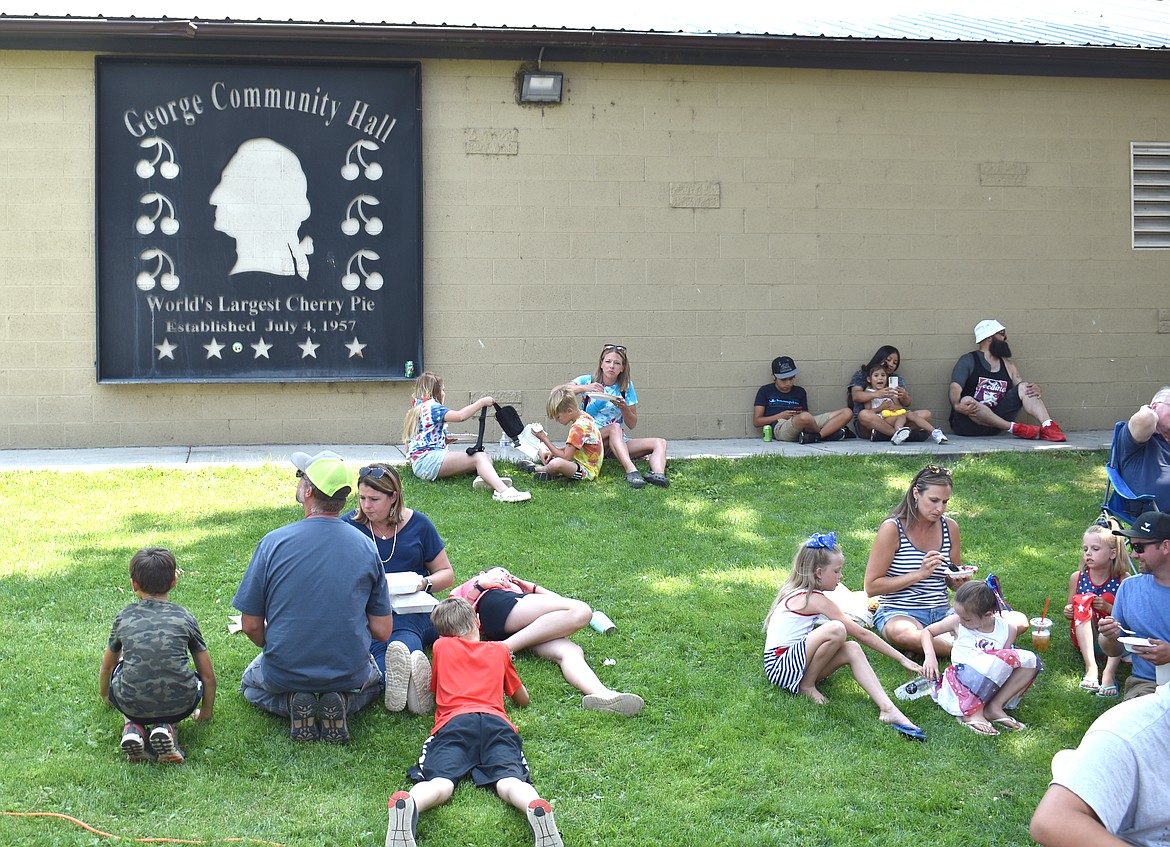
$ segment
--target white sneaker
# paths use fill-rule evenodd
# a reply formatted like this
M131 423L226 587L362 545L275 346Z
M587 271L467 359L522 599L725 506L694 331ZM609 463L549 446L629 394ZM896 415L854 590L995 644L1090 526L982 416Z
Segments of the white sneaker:
M493 493L493 500L504 502L522 502L531 499L531 493L518 490L510 486L502 491L497 491Z
M643 698L636 694L619 692L613 692L607 695L585 695L582 700L583 709L611 712L629 717L637 715L642 709L644 705Z
M410 656L411 675L407 691L407 708L411 713L423 715L432 713L435 708L434 694L431 690L432 669L429 661L423 651L413 651Z
M490 490L491 487L481 476L477 475L473 481L472 486L474 490ZM499 477L505 486L511 486L512 482L511 477Z
M411 673L410 654L406 646L400 641L390 641L385 656L385 679L384 704L387 711L400 712L406 707L408 689Z
M899 445L905 441L910 436L911 432L910 427L902 427L895 432L891 438L891 443L895 445Z
M938 444L944 444L948 443L948 439L941 429L936 428L931 432L931 437L934 442Z

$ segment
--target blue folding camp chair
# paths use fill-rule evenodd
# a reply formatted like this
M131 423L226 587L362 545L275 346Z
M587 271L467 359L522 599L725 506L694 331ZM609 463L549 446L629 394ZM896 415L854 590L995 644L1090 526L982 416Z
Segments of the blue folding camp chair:
M1127 426L1127 421L1120 421L1115 425L1108 463L1106 469L1108 480L1105 497L1101 506L1103 516L1112 516L1124 526L1130 526L1142 513L1159 509L1153 494L1135 494L1121 476L1119 468L1118 444L1123 427Z

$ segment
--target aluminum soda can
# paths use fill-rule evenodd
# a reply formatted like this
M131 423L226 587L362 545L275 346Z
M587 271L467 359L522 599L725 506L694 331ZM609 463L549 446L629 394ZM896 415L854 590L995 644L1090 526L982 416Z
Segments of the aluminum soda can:
M603 634L612 634L616 629L614 624L605 613L595 610L592 615L590 622L590 627L596 631Z
M771 442L773 439L773 425L765 425L762 430L763 434L763 442Z
M406 378L415 378L415 368L413 360L406 360L404 368L404 374Z

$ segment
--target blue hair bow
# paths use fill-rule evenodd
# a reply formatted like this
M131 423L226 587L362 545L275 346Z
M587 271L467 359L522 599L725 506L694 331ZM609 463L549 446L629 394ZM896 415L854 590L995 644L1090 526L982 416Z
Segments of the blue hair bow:
M827 533L813 533L806 542L807 547L815 549L831 549L837 545L836 531Z

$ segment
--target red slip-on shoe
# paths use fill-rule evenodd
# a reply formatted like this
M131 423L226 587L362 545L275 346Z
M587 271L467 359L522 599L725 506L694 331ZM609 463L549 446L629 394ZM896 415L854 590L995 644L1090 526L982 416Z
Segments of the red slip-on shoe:
M1032 425L1017 423L1013 423L1011 427L1010 432L1017 437L1024 439L1037 439L1041 432L1040 427Z
M1040 428L1039 437L1044 440L1055 442L1063 442L1067 440L1065 435L1057 423L1054 421Z

